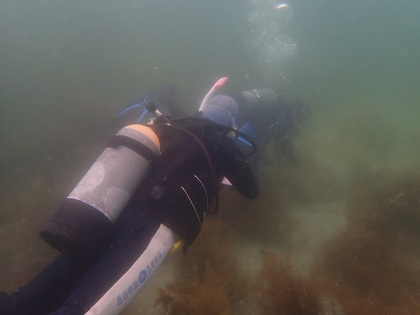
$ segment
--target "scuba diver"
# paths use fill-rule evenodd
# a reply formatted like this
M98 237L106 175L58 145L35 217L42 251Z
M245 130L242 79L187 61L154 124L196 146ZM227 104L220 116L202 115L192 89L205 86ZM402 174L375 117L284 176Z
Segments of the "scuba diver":
M292 165L298 165L298 159L294 151L293 141L298 132L307 122L311 115L311 110L309 106L303 102L299 101L291 101L277 94L271 89L263 88L265 89L255 89L239 93L236 93L232 96L238 104L241 114L237 129L252 139L257 145L257 151L250 160L251 165L260 164L264 159L266 146L273 142L276 153L275 159L284 158ZM239 136L237 142L242 149L249 144Z
M0 292L0 313L5 315L26 314L118 314L135 298L177 242L182 239L184 254L197 237L206 215L217 212L220 183L225 176L242 196L255 199L259 193L257 181L243 154L235 144L230 134L238 133L233 127L235 113L231 112L231 98L225 98L225 103L207 103L201 114L195 117L173 117L158 114L157 105L149 99L141 105L158 117L148 126L136 124L124 127L112 138L103 152L78 184L52 215L40 232L42 239L62 253L30 282L10 294ZM217 118L207 117L206 112L218 113Z
M203 100L197 115L193 117L185 116L175 100L173 89L167 86L161 87L145 96L142 101L121 111L117 116L120 121L135 123L124 127L111 139L105 149L82 179L46 223L40 233L42 238L61 253L57 258L30 282L9 295L0 291L0 314L11 315L72 314L118 314L133 301L153 275L167 255L182 242L184 254L199 234L206 215L217 213L218 193L223 179L227 179L230 185L246 198L256 198L259 192L256 178L247 159L256 150L254 142L263 146L280 135L285 138L294 133L296 123L304 123L296 110L291 110L286 106L279 106L278 97L272 90L253 90L231 95L219 94L228 78L221 78L212 88ZM164 115L159 111L164 107L173 115ZM289 140L277 140L280 146ZM260 148L256 154L263 154Z

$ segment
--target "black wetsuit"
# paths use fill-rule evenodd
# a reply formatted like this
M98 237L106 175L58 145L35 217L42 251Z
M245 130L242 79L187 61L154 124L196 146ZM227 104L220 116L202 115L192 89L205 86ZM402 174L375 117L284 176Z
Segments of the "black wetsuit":
M211 212L213 199L217 198L220 181L225 175L243 196L254 199L258 194L257 183L248 165L224 129L205 119L174 119L168 123L164 122L151 127L159 137L161 144L161 154L158 165L143 182L115 224L109 237L102 247L88 255L61 255L33 280L9 296L0 293L0 314L23 314L27 315L48 314L84 314L130 267L142 254L162 223L185 239L185 250L198 235L206 212Z
M216 200L221 180L225 176L241 194L248 198L255 198L258 194L258 187L252 171L235 144L226 134L226 129L221 129L215 124L205 119L180 118L171 120L169 124L162 123L152 126L162 143L161 148L160 164L158 168L141 186L134 200L150 215L157 218L183 238L187 246L192 243L197 236L204 218L204 212L212 212L212 201Z

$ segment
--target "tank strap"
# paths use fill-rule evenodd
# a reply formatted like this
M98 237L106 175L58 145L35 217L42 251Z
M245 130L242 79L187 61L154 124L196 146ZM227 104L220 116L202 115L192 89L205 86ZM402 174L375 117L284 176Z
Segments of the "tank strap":
M115 148L118 146L124 146L130 149L146 159L148 161L151 163L151 167L153 168L157 167L158 162L159 158L151 149L144 144L132 138L122 135L115 135L109 139L108 144L107 142L107 147Z

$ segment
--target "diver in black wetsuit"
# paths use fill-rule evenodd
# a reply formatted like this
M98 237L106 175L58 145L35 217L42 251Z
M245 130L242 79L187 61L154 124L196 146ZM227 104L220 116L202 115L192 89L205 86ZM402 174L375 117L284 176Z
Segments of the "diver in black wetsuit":
M175 117L159 116L150 127L160 140L161 150L157 165L138 187L104 241L89 251L67 252L62 254L29 283L10 295L0 292L0 314L14 315L61 314L118 314L132 301L165 257L174 242L174 233L183 240L184 253L198 236L206 214L217 212L217 199L220 182L224 176L246 198L255 198L258 194L258 185L243 152L253 151L255 141L259 147L256 163L263 154L263 147L274 139L280 156L284 156L290 163L297 163L293 151L292 140L301 125L305 124L310 114L309 108L303 104L287 102L276 95L272 90L262 89L248 91L232 95L216 95L210 99L198 117ZM173 89L166 86L150 93L138 104L127 109L144 109L151 105L166 105L172 114L183 115L174 98ZM149 118L151 114L144 111L133 121L140 123ZM243 134L233 131L238 127Z
M227 135L232 129L223 129L205 119L180 118L171 120L167 123L159 122L151 127L167 146L162 149L160 167L155 173L141 184L138 194L134 198L145 206L145 212L157 217L170 228L182 236L185 242L184 246L191 244L198 234L204 217L204 213L213 213L217 211L217 200L214 205L212 201L217 199L219 185L223 177L227 177L239 193L248 198L255 198L258 194L257 184L248 164L235 144ZM193 208L198 211L193 215L184 209ZM173 203L177 203L176 207L172 208ZM190 198L185 198L186 194Z
M235 114L229 103L210 104L201 117L191 118L169 118L161 115L150 127L158 136L161 146L158 164L141 184L112 228L111 232L100 246L89 252L71 252L62 254L29 283L10 295L0 293L0 314L20 314L29 315L46 314L117 314L123 310L150 277L168 252L174 241L173 232L184 240L184 253L199 234L206 213L217 212L217 195L222 178L226 177L241 194L248 198L258 197L258 187L255 177L241 152L231 137Z

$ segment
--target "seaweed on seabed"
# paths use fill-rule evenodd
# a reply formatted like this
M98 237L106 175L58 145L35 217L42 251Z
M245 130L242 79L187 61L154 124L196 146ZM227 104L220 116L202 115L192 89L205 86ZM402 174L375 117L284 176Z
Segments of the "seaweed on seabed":
M238 271L238 266L233 247L233 237L226 223L218 218L214 218L206 220L199 238L190 248L187 254L179 258L179 264L177 274L177 280L163 288L159 289L156 305L161 305L168 314L175 315L185 315L208 314L217 315L232 314L242 297L247 291L247 283L245 279Z
M282 184L275 183L274 175L270 176L267 175L260 184L260 196L254 200L244 198L238 194L233 194L229 191L221 191L220 196L220 215L229 223L229 228L239 234L242 240L250 239L252 242L259 241L265 243L272 243L276 244L283 243L287 243L287 239L296 227L296 223L288 216L287 209L291 206L287 188Z
M397 251L383 240L378 233L362 228L354 227L341 235L328 244L328 248L323 254L323 264L321 273L325 274L324 289L337 299L344 311L349 314L379 314L397 304L401 294L402 276L402 270Z
M305 278L294 274L290 262L281 258L270 252L264 254L262 266L258 279L256 283L257 301L261 314L268 315L274 314L303 315L310 315L323 314L324 310L321 299L321 294L316 285L310 278Z
M366 186L352 194L351 199L349 222L347 230L326 245L318 275L325 277L323 282L325 290L330 292L339 302L345 314L415 314L420 305L418 299L420 273L418 267L419 250L418 227L419 218L418 207L420 180L406 176L401 178L393 178Z
M173 315L197 315L195 314L227 315L232 313L230 303L228 292L228 286L222 278L209 266L201 277L193 279L182 278L170 284L164 289L160 288L158 294L158 299L156 304L160 304L167 313Z

